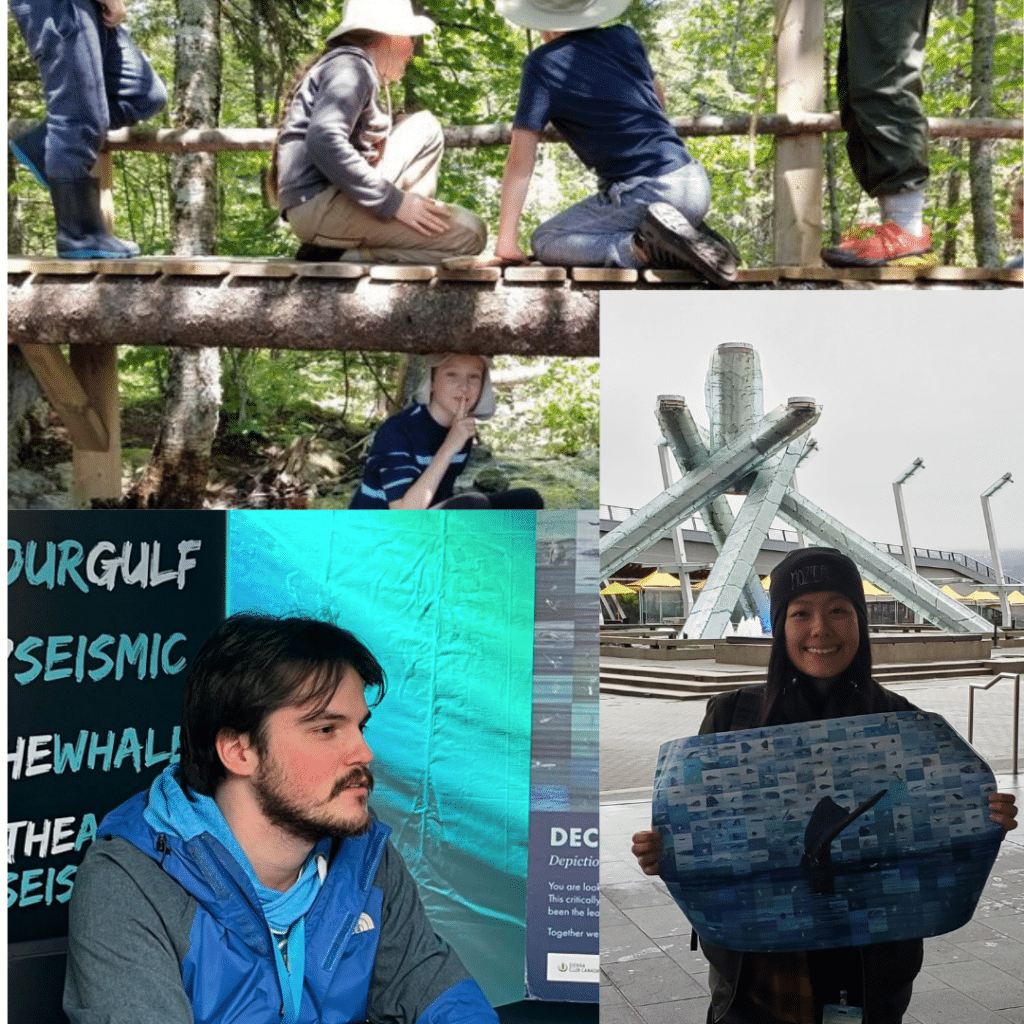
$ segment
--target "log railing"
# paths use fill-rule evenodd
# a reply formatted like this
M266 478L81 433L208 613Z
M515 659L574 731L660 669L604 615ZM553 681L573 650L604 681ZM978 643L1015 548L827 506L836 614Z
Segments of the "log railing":
M197 130L132 128L108 132L106 146L108 150L171 153L204 152L270 151L276 136L275 129L229 128ZM761 114L755 118L747 114L672 118L672 123L681 137L748 136L754 121L754 134L782 137L836 133L842 132L838 113ZM1024 118L928 118L930 138L1003 139L1024 139ZM512 127L509 122L488 125L448 126L443 129L446 146L452 150L508 145ZM8 123L8 136L28 127L29 122L13 121ZM542 133L543 141L562 142L561 136L551 128Z

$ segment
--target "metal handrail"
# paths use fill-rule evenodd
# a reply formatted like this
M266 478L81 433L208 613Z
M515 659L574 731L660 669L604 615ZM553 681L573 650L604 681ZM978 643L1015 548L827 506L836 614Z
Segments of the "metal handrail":
M940 549L929 549L921 548L914 546L915 557L922 559L926 558L937 561L950 561L963 566L970 571L983 576L994 579L995 575L994 569L986 563L962 553ZM890 554L903 556L903 545L877 542L875 546ZM1004 573L1007 583L1014 585L1020 585L1021 581Z
M987 690L1003 679L1014 679L1013 739L1013 774L1018 775L1020 685L1023 672L1001 672L985 684L972 682L969 685L968 732L968 743L973 742L974 708L975 691L979 689Z

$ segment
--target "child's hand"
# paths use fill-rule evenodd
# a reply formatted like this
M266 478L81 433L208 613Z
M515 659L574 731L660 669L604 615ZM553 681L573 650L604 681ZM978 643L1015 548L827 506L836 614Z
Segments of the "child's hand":
M476 435L477 429L476 419L467 414L467 403L465 398L460 398L456 414L449 428L447 439L460 450L468 440Z
M451 215L445 204L415 193L406 192L395 215L395 219L425 236L435 236L440 234L448 227Z
M523 263L528 262L529 258L519 245L514 243L507 245L503 245L499 243L496 247L495 252L495 257L502 261L513 263Z
M662 848L661 836L658 832L652 830L639 832L633 835L631 851L637 859L640 867L647 875L658 875L658 862Z
M102 21L108 28L115 28L125 20L127 16L127 11L123 0L99 0Z
M1009 793L995 793L990 795L989 801L990 815L991 820L1002 825L1005 834L1017 827L1017 811L1014 795Z

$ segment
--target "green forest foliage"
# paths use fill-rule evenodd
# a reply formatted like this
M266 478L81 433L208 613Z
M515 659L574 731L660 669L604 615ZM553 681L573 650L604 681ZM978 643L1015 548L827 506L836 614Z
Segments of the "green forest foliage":
M767 0L635 0L625 14L644 39L667 96L669 116L754 112L770 54L775 5ZM515 109L521 60L541 40L504 22L488 0L427 0L421 6L437 21L440 30L421 44L403 83L391 90L395 110L431 108L445 125L510 122ZM296 66L315 53L340 18L341 5L303 0L225 0L222 7L223 82L222 127L274 126ZM397 358L379 355L359 363L351 356L246 353L223 360L228 419L241 426L276 414L294 374L310 374L308 395L344 392L350 415L376 418L380 409L354 400L360 389L380 397L375 379L394 382ZM746 137L695 138L688 144L712 176L713 200L710 222L733 237L749 266L771 263L773 138L756 137L752 165ZM268 158L266 152L219 155L220 196L218 254L245 256L291 255L297 242L266 200L263 184ZM936 0L932 12L926 72L925 109L930 116L968 116L970 104L971 13L961 0ZM166 253L170 249L166 157L121 152L115 156L117 223L149 253ZM927 219L947 261L969 266L974 262L966 143L943 139L932 145ZM478 212L496 231L504 146L450 151L445 160L440 195ZM523 221L523 244L537 222L594 190L595 181L562 144L544 144ZM1022 0L997 0L993 117L1019 117L1022 107ZM13 252L53 252L53 225L46 196L28 175L9 166L9 249ZM132 0L129 7L131 31L169 84L173 81L174 0ZM824 138L834 169L823 196L826 226L832 218L841 230L875 215L874 204L862 195L848 169L841 134ZM44 112L35 70L12 20L9 24L9 117L36 118ZM996 215L1007 254L1012 247L1007 216L1009 183L1022 164L1020 140L992 142ZM841 14L841 0L826 0L826 109L835 109L834 67ZM162 355L148 350L125 356L125 366L158 385ZM759 110L769 113L773 104L771 75ZM567 436L555 442L569 449L580 442ZM166 111L156 126L170 125Z

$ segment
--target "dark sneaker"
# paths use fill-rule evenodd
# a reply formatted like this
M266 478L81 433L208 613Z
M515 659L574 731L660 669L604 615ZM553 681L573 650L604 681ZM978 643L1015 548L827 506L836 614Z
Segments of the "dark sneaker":
M40 123L23 133L9 140L8 144L12 153L19 162L32 173L37 182L45 188L49 189L49 183L46 177L45 168L45 144L46 128L45 123Z
M708 225L706 221L702 221L697 227L699 231L713 239L727 249L730 253L738 266L742 263L742 258L738 250L732 242L725 236Z
M305 262L337 262L346 251L343 249L321 246L311 243L302 243L295 254L295 260Z
M658 202L648 208L637 232L636 238L649 259L651 268L693 270L706 280L717 285L729 285L737 279L737 260L733 252L707 229L703 230L694 227L685 216L668 203Z
M896 266L929 267L939 264L939 256L933 252L929 228L925 227L923 235L915 236L894 222L890 221L880 225L861 225L843 237L838 246L821 250L821 258L827 265L838 268L849 267L873 267Z

